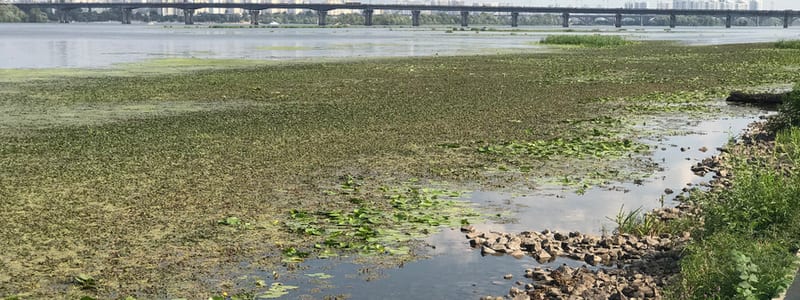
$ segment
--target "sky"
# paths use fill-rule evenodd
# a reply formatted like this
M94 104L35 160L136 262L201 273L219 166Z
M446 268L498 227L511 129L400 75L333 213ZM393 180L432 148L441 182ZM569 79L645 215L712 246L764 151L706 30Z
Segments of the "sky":
M622 7L627 0L512 0L513 2L528 6L576 6L580 7L585 6L595 7L599 6L612 7ZM780 10L787 9L800 10L800 1L796 0L762 0L762 9L776 9ZM638 1L648 1L653 7L659 0L637 0ZM673 0L660 0L661 2L671 3ZM498 2L506 2L501 0Z

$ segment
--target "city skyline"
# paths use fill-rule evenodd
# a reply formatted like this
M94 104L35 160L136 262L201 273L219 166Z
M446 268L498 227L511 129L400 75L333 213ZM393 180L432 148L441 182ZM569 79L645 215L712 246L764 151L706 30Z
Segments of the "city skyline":
M631 0L531 0L507 0L514 5L537 6L559 6L563 7L567 6L580 7L588 6L586 7L608 7L613 8L620 7L624 7L625 3L633 1ZM800 1L794 0L761 0L761 9L772 9L781 10L785 9L800 10ZM649 7L656 7L658 3L672 3L672 0L635 0L635 2L648 2ZM474 2L481 2L481 0L475 0Z

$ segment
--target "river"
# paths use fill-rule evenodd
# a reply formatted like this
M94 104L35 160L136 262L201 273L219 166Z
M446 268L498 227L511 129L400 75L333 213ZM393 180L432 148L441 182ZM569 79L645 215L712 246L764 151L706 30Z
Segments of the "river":
M320 59L347 59L371 57L393 57L506 53L516 51L546 51L535 43L550 34L606 34L621 35L633 40L669 40L695 45L777 41L785 39L800 39L800 26L787 29L770 27L736 27L729 29L712 27L680 28L671 29L660 27L624 27L620 30L609 26L570 28L575 32L566 32L560 27L519 27L514 31L508 26L474 26L485 31L460 31L457 25L413 27L277 28L210 28L210 25L156 24L80 23L50 24L0 24L0 69L19 68L105 68L116 64L163 58L239 59L278 61Z
M763 42L800 38L800 28L694 28L626 27L621 31L611 27L579 27L568 33L559 27L522 27L512 32L510 27L497 26L486 31L452 30L455 26L408 28L365 27L340 28L211 28L207 25L187 26L181 24L133 25L103 24L0 24L0 69L33 68L105 68L120 64L161 58L244 59L253 60L290 61L443 55L454 55L549 51L535 43L549 34L606 34L621 35L633 40L670 40L691 45ZM663 168L640 183L619 183L614 189L592 188L582 194L558 187L513 194L489 190L472 192L467 199L485 207L499 207L513 212L515 219L511 222L492 222L476 225L480 230L517 231L549 229L598 233L601 228L614 226L605 218L615 214L620 207L651 209L663 204L674 205L670 197L664 203L661 198L666 188L677 190L709 179L695 176L688 167L715 153L695 150L704 147L711 149L722 145L742 130L763 111L725 106L722 118L700 121L685 119L660 120L672 124L688 124L693 132L684 135L644 137L640 139L656 149L651 158ZM325 295L347 295L355 299L435 299L458 298L476 299L482 295L505 295L514 281L502 280L503 275L539 265L533 258L481 257L480 251L470 249L464 236L456 229L446 229L426 240L430 245L429 258L406 263L398 268L364 270L364 265L353 263L351 259L311 260L301 264L301 272L285 275L284 283L302 287L288 296L292 298L320 298ZM304 275L323 272L333 277L325 279L313 278ZM550 266L581 263L558 258Z

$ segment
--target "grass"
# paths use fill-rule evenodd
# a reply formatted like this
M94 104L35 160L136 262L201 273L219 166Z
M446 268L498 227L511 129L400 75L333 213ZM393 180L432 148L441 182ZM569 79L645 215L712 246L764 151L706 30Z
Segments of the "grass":
M569 45L591 47L608 47L625 45L631 43L620 36L616 36L593 34L595 35L550 35L541 41L542 44L559 45Z
M799 81L799 73L779 66L800 66L800 56L765 45L686 47L665 43L643 43L614 48L576 49L559 53L373 60L353 62L247 66L167 73L154 65L148 74L110 76L99 74L74 77L0 81L0 120L19 119L0 127L0 219L9 220L0 230L0 295L29 294L32 298L131 295L141 298L199 298L225 291L238 294L254 287L237 281L240 276L267 271L283 272L288 258L326 254L316 244L324 245L329 227L319 227L321 235L300 233L291 225L301 211L315 217L302 226L332 223L330 211L358 219L363 207L385 217L396 211L389 192L421 177L418 188L427 188L427 180L480 183L487 186L510 185L486 169L498 169L510 159L517 160L531 178L586 177L607 162L592 157L579 167L566 169L563 161L480 153L477 148L517 141L569 141L590 135L606 142L617 140L620 124L613 119L634 116L629 101L593 101L598 98L626 99L654 92L667 93ZM357 197L339 191L345 176L364 178ZM91 289L83 289L71 279L83 274L95 280ZM611 78L615 74L638 74L623 79L575 81L574 77ZM77 112L71 119L57 116L61 111ZM385 228L397 229L395 221L383 221ZM393 242L382 245L398 249L404 246ZM167 111L171 105L188 109ZM432 232L437 226L422 227Z
M771 299L787 288L798 266L795 253L800 247L800 175L797 164L800 160L800 128L795 126L782 128L776 135L775 152L766 154L755 152L733 160L734 176L731 188L715 193L705 193L698 196L696 200L702 208L704 221L693 242L687 249L687 254L681 261L681 274L679 282L672 286L673 297L681 299ZM796 114L788 103L781 114ZM789 102L800 101L800 95L794 92Z
M783 49L791 49L800 50L800 40L784 40L780 41L775 44L776 48Z

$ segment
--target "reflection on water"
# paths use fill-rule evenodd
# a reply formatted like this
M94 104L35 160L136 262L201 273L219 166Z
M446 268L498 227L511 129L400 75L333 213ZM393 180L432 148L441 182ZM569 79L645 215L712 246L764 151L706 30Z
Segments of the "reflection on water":
M745 27L727 29L714 27L665 29L660 27L624 27L622 31L609 27L575 27L576 32L565 32L559 27L519 27L520 32L486 31L463 31L445 32L456 25L414 28L357 27L343 28L209 28L205 25L185 26L181 24L161 25L126 25L110 23L74 24L0 24L0 68L106 67L118 63L139 61L152 58L169 57L273 60L294 60L312 58L343 58L451 55L542 50L531 44L550 34L595 34L594 29L604 34L622 35L636 40L672 40L692 44L719 44L775 41L785 39L800 39L800 27L789 28ZM510 30L508 26L496 25L495 29Z

